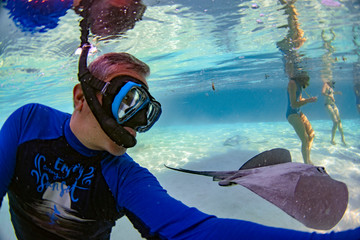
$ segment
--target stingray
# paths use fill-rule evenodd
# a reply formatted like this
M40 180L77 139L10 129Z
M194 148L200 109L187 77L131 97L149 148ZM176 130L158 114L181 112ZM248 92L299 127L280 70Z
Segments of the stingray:
M278 148L263 152L255 156L242 165L240 169L235 171L197 171L166 166L167 168L178 171L188 173L213 177L213 181L219 181L219 186L228 186L237 184L247 188L259 196L275 205L294 218L306 226L310 228L322 230L328 230L334 227L341 219L347 207L348 201L348 193L347 186L341 182L333 179L326 173L325 168L291 161L291 156L289 150Z
M226 140L223 145L226 146L234 146L239 145L241 137L238 135L236 135L227 139Z

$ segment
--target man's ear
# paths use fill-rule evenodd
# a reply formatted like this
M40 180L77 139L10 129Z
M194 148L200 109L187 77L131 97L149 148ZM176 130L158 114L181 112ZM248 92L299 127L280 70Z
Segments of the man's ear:
M78 111L81 111L83 107L85 99L84 94L82 88L80 84L76 84L74 87L73 91L73 95L74 109Z

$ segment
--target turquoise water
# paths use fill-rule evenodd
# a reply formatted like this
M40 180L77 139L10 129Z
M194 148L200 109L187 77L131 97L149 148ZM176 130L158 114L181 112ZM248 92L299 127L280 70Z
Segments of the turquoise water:
M97 43L98 53L89 60L105 52L118 51L127 51L149 64L152 70L149 82L151 92L163 104L163 114L157 125L149 133L139 134L137 147L128 151L134 159L151 170L170 194L184 202L212 214L249 220L268 225L306 231L311 231L269 203L241 187L221 188L209 179L200 177L191 177L165 170L163 164L205 170L234 170L239 168L243 162L262 151L278 147L289 149L295 162L301 162L300 141L285 118L287 77L284 71L282 56L276 44L287 35L289 29L280 27L287 24L287 15L278 1L196 0L165 1L161 0L144 1L147 7L143 20L121 38ZM349 206L343 218L334 230L348 229L360 225L360 143L359 113L355 107L356 98L353 88L359 79L354 78L358 70L353 66L360 61L360 11L358 1L309 1L297 1L295 5L298 15L298 21L306 39L305 43L297 51L301 56L303 66L311 78L307 93L312 96L318 96L319 101L302 108L313 125L316 135L311 156L315 165L324 166L332 177L347 183L349 190ZM7 10L0 7L0 127L11 112L25 103L38 102L72 113L72 88L77 82L77 57L74 53L79 43L78 16L71 10L61 19L57 28L43 33L25 34L9 19ZM342 118L346 140L349 146L342 146L338 132L335 146L330 144L332 122L324 108L324 103L321 93L322 84L321 75L325 68L324 58L332 59L331 70L337 89L343 94L334 96ZM127 220L121 220L114 229L113 238L139 239L139 235L133 230ZM6 198L0 213L0 221L4 226L0 231L0 239L15 239L8 218ZM331 31L335 32L335 39L330 43L333 49L330 55L321 36L323 30L325 41L331 39ZM230 146L225 146L223 142L232 137L239 139ZM334 2L341 5L336 7L326 6Z

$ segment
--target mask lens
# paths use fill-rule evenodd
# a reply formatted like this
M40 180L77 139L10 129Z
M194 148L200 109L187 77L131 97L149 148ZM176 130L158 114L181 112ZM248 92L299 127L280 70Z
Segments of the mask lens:
M148 104L147 115L147 124L144 126L137 127L136 130L139 132L145 132L149 130L159 118L161 114L161 107L159 103L155 101L153 101Z
M148 91L139 84L132 82L128 82L120 89L119 93L115 97L112 104L112 113L115 118L119 124L133 126L134 129L139 132L144 132L150 129L153 125L158 119L161 113L161 105L152 97ZM142 118L140 114L144 114Z
M129 91L125 96L121 102L118 111L118 120L121 122L125 121L139 110L146 101L147 97L143 94L142 94L138 88L132 87Z

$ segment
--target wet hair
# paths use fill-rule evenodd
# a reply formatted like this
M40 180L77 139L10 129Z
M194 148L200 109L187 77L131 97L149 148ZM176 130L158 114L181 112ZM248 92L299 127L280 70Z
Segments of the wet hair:
M335 83L337 82L333 81L329 81L330 86L333 88L335 88Z
M95 59L88 67L91 74L100 79L105 80L108 76L117 72L119 66L124 65L142 75L146 77L150 75L150 69L148 65L132 55L127 53L122 52L120 53L107 53Z
M305 88L309 86L310 77L309 77L307 72L303 71L301 71L297 73L296 72L295 76L291 77L291 80L293 80L300 84L303 87L301 88Z

